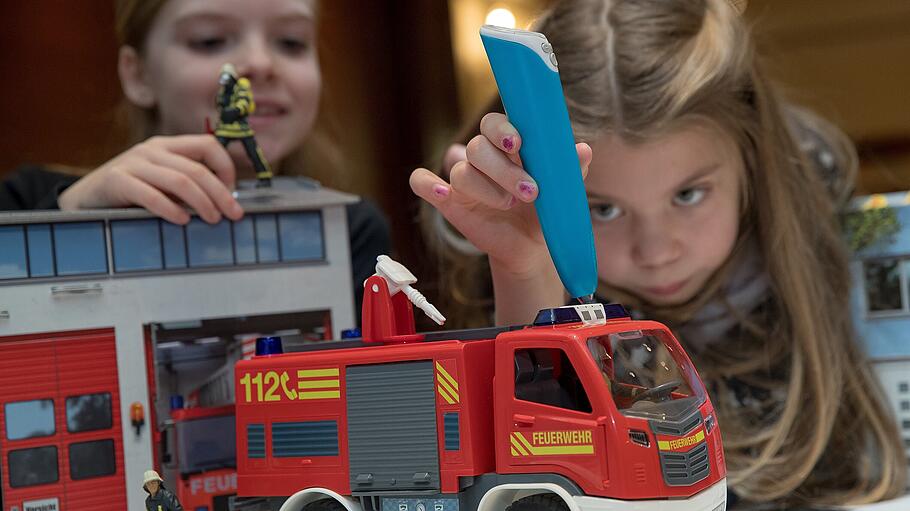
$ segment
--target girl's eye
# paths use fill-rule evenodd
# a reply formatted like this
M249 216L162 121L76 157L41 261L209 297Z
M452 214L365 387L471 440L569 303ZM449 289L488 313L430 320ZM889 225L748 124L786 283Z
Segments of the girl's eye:
M621 216L623 210L612 204L591 204L590 209L593 221L598 222L609 222Z
M278 45L281 50L290 55L296 55L304 53L308 50L310 46L308 40L292 37L278 38Z
M701 202L704 198L707 192L704 188L688 188L677 193L673 200L676 205L683 206L692 206Z
M226 45L227 41L226 37L204 37L202 38L191 39L188 44L191 49L203 53L210 53L215 52L221 49Z

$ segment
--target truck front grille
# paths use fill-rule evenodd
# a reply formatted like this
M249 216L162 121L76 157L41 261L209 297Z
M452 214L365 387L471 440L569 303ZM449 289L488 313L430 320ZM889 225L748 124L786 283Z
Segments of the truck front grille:
M661 466L665 482L670 486L684 486L693 484L707 477L710 472L710 467L707 442L702 442L686 452L659 452Z
M682 436L695 429L702 424L702 417L699 411L682 420L678 422L669 421L665 420L661 421L655 420L650 421L652 429L655 434Z

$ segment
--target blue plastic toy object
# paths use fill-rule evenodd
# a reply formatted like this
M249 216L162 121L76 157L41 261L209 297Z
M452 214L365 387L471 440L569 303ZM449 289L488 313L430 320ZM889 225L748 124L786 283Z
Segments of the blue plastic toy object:
M536 180L539 190L535 205L544 237L561 281L572 297L585 301L592 300L597 284L597 266L590 213L574 139L559 76L556 57L544 34L485 25L479 31L510 123L515 126L522 138L519 154L525 169Z
M283 353L283 347L281 337L273 336L268 337L260 337L256 339L256 356L274 355Z

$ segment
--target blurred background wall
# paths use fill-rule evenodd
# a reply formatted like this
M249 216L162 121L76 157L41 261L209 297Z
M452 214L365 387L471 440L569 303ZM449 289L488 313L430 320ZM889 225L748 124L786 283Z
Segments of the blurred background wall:
M442 150L464 120L473 118L496 91L476 31L489 15L500 24L514 18L517 27L527 27L549 2L545 0L322 0L321 43L327 85L326 100L336 135L349 163L343 175L328 180L335 186L376 199L391 217L396 245L405 261L419 256L414 249L416 203L406 181L415 166L435 166ZM859 146L863 166L858 192L882 192L910 189L910 63L910 1L898 0L752 0L746 12L778 79L787 85L790 96L814 108L843 127ZM6 2L0 21L0 175L26 162L49 162L90 168L113 156L125 138L114 122L120 91L115 68L116 57L111 0L15 0Z

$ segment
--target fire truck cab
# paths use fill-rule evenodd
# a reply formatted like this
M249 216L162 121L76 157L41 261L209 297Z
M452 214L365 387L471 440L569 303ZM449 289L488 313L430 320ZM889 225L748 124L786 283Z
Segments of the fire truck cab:
M622 305L585 305L542 310L532 325L462 331L414 334L409 302L400 293L390 297L383 278L375 275L365 282L364 338L318 344L299 352L276 354L263 343L259 356L236 364L238 496L279 497L282 511L346 510L351 511L446 511L675 510L722 511L726 506L726 474L719 430L706 391L689 358L666 327L656 322L631 320Z
M233 404L219 407L197 407L172 410L170 419L162 432L162 465L165 481L170 481L183 507L188 510L227 511L229 498L236 494L235 418Z

